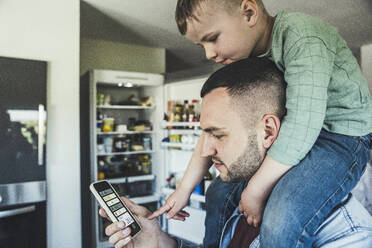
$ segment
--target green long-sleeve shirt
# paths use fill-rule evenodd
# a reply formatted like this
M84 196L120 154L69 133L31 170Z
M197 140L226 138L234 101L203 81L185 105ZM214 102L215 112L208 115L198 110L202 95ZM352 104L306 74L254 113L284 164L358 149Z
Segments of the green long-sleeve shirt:
M267 153L282 164L295 165L308 153L315 142L322 128L334 133L356 136L361 136L372 132L372 102L366 81L362 75L359 65L344 41L340 36L335 28L313 17L299 13L288 13L284 11L277 14L272 33L272 43L270 51L262 56L268 56L284 74L287 83L286 96L286 105L287 113L283 120L278 138Z

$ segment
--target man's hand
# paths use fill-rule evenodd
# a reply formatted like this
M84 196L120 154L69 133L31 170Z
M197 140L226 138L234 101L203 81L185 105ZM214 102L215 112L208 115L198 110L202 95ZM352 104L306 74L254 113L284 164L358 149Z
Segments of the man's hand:
M243 213L247 220L247 223L252 226L257 227L260 225L262 218L266 202L266 200L263 196L263 195L256 191L255 188L248 184L246 188L243 191L241 196L241 200L239 204L239 212Z
M184 221L186 217L187 217L191 216L186 211L182 210L187 204L189 199L190 195L187 191L180 187L178 187L167 199L164 205L157 210L150 216L148 217L150 220L154 218L158 217L166 212L167 212L166 218L168 219L172 219Z
M137 248L149 248L170 247L174 247L176 242L162 232L159 226L157 219L150 220L146 218L152 213L143 207L135 204L135 203L123 197L121 197L124 203L135 216L139 222L142 228L141 232L133 239L131 238L130 233L131 232L130 227L126 227L124 222L116 222L109 225L105 230L106 235L109 236L109 242L117 248L124 248L122 247L133 248L134 246ZM105 211L101 208L98 213L103 217L109 219Z

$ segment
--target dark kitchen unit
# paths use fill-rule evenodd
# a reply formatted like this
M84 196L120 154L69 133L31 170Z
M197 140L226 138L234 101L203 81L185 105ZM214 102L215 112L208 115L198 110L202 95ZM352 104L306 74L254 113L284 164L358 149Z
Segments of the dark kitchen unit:
M0 247L15 248L41 248L46 247L46 163L45 159L46 137L46 98L47 62L40 61L0 57Z

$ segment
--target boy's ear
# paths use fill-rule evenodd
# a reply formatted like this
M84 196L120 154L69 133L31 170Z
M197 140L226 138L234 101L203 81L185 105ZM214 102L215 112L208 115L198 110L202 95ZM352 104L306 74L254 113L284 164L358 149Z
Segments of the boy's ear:
M245 17L246 20L250 26L254 26L257 23L258 19L258 15L259 7L256 1L254 0L242 0L242 2L240 8L241 12Z
M262 120L264 125L264 130L265 134L262 141L262 144L265 149L269 149L278 136L280 127L280 121L278 117L274 115L270 114L266 115L265 115Z

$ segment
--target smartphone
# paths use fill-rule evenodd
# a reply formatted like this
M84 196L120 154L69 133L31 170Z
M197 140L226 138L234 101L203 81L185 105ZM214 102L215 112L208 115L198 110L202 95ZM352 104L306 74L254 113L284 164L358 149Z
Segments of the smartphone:
M133 239L141 230L141 226L134 216L125 205L122 201L117 193L109 182L105 180L95 182L90 185L90 189L93 194L103 209L104 209L111 220L113 222L123 221L126 225L126 226L131 228L131 235Z

